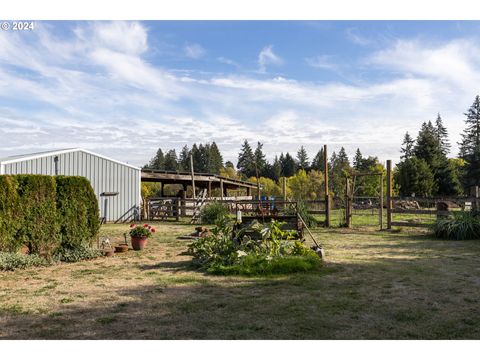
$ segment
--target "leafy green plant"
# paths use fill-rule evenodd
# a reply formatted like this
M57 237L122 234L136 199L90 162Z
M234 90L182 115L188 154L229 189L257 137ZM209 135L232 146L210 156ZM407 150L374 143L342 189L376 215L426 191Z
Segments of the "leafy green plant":
M100 250L85 246L80 246L75 248L63 248L58 251L54 258L58 261L66 262L70 263L97 258L104 255Z
M11 271L17 269L22 269L35 266L47 266L51 264L51 262L44 258L34 254L30 255L26 255L14 253L0 252L0 270L5 271Z
M282 223L274 221L264 225L254 221L250 226L237 231L233 231L232 223L226 217L217 222L217 226L211 230L212 235L197 240L188 246L188 251L193 257L193 263L210 273L226 275L230 274L251 275L283 274L292 272L313 270L321 265L321 260L314 251L307 248L299 241L291 241L293 235L291 231L281 229Z
M440 238L458 240L463 240L480 239L480 216L469 212L462 211L454 213L447 218L439 219L434 223L433 228L436 237Z
M228 208L224 205L218 202L214 202L209 204L208 204L203 207L200 212L200 220L202 224L215 224L223 218L228 216L229 212Z

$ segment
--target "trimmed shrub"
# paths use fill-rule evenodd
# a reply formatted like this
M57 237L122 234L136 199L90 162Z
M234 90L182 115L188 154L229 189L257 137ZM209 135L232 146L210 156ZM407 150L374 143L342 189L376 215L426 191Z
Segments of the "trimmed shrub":
M228 216L229 212L228 208L224 205L218 202L214 202L209 204L208 204L203 207L200 212L200 219L203 224L215 224L221 219Z
M0 176L0 251L7 251L16 252L22 245L21 239L16 237L17 232L21 224L21 221L18 192L18 184L15 177L11 176Z
M55 259L59 261L72 263L75 262L97 258L103 255L102 251L89 247L79 246L70 250L69 248L62 249L55 255Z
M465 240L480 239L480 216L473 213L461 211L453 213L453 215L443 219L439 219L434 223L433 228L436 237L440 238L456 240Z
M37 266L46 266L50 265L50 262L44 258L34 254L32 255L25 255L13 253L0 252L0 271L11 271L17 269L23 269L28 267Z
M63 248L73 249L79 247L83 248L92 244L92 242L100 227L98 201L92 188L89 181L85 177L69 176L56 176L57 190L57 197L56 195L58 217L60 230L61 246Z
M41 254L49 258L60 245L59 226L56 205L56 183L54 177L39 175L17 175L18 185L18 190L22 216L21 226L17 234L21 242L29 247L31 253Z
M69 249L84 248L89 246L98 232L100 226L98 202L90 183L86 178L61 176L57 177L38 175L1 175L0 180L0 251L16 252L23 245L28 246L30 253L42 255L49 258L61 248Z

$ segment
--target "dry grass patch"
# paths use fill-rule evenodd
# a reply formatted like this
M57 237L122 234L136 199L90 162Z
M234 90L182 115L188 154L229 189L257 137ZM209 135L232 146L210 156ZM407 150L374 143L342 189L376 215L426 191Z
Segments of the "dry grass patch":
M151 238L145 252L129 252L120 256L42 268L0 273L0 338L19 339L119 339L127 338L166 339L428 339L463 338L475 339L480 337L480 316L477 311L480 294L480 243L473 241L462 242L438 241L418 232L390 233L370 230L320 229L314 231L326 250L328 266L316 273L262 278L208 276L191 268L189 258L184 252L188 243L175 237L190 232L194 226L183 224L155 224L159 231ZM106 225L100 232L121 243L127 225Z

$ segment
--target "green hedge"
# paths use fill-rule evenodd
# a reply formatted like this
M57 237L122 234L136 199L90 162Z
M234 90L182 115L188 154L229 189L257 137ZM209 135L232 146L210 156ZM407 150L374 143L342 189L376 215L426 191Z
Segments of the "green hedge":
M90 244L98 232L99 226L99 212L97 199L89 182L86 178L60 176L56 177L40 175L5 175L0 177L0 251L14 252L24 245L28 246L31 253L38 254L48 257L65 248L72 249Z
M59 217L61 244L62 248L74 249L78 247L91 245L93 239L96 235L100 227L98 201L92 188L88 180L84 177L68 176L59 176L56 178L57 186L57 209Z
M18 185L16 178L9 176L0 176L0 250L3 249L6 251L15 251L22 244L16 237L18 229L21 223L20 218L19 206Z

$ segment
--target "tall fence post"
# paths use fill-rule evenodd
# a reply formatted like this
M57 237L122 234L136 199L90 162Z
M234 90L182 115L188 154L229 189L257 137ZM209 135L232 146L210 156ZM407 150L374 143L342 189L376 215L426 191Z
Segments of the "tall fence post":
M352 210L352 202L350 196L350 181L347 177L346 179L345 194L345 223L347 228L351 228Z
M283 200L286 201L287 199L287 182L286 177L283 177Z
M330 227L331 205L329 191L329 182L328 175L329 177L328 164L327 150L327 146L325 143L324 148L324 181L325 203L325 227Z
M386 191L387 211L387 228L389 231L392 227L392 198L391 200L392 194L392 164L391 160L387 160L387 187Z
M383 198L383 174L380 174L380 196L379 203L380 201L379 208L379 216L380 230L383 230L383 205L384 201Z

